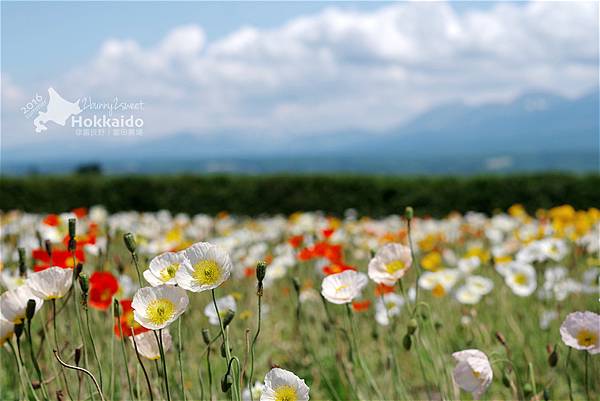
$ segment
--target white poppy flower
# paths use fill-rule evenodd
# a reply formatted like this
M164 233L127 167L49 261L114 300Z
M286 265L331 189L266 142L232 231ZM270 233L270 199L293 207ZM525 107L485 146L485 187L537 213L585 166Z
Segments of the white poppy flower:
M404 304L404 299L400 295L393 293L385 293L382 297L378 298L375 307L376 311L375 316L376 321L381 325L386 326L389 324L389 319L394 316L399 315Z
M351 302L356 297L360 296L362 289L368 284L368 279L365 274L351 270L347 270L343 272L327 276L323 279L321 293L329 302L336 304L343 304Z
M149 268L143 272L143 276L150 285L155 286L164 284L175 285L176 283L175 276L184 258L182 253L167 252L153 258L149 264Z
M447 294L455 285L461 273L456 269L443 269L435 272L426 271L421 276L418 282L418 284L421 288L432 291L432 294L437 297L441 297Z
M0 347L4 346L5 342L9 340L12 336L14 331L14 323L1 317L0 318Z
M309 388L305 383L303 379L301 379L292 372L279 368L273 368L266 374L264 382L264 388L259 401L292 401L309 401Z
M453 378L457 385L462 389L468 392L472 393L473 397L477 399L483 394L492 382L493 372L487 356L481 351L474 349L471 349L453 353L452 355L457 362L453 372Z
M264 389L264 385L261 381L256 381L254 385L249 389L247 387L243 389L242 398L243 401L258 400L260 399Z
M138 290L135 294L131 305L134 310L134 319L141 325L149 329L156 330L166 327L178 318L185 310L189 304L189 300L185 290L178 287L165 285L154 287L145 287Z
M368 270L369 277L376 283L392 286L402 277L411 266L412 260L410 248L400 244L390 243L379 249L373 258L369 263Z
M458 269L462 272L466 274L470 273L477 269L481 264L481 262L480 258L476 256L471 256L473 257L463 258L458 261Z
M225 316L228 309L236 313L237 307L235 299L231 294L216 300L217 305L221 319ZM215 325L219 325L219 317L212 301L208 304L207 304L204 310L204 314L208 317L210 324Z
M567 346L580 350L585 350L592 354L596 354L600 353L600 315L590 311L578 312L569 313L565 319L560 328L561 337L563 341Z
M493 281L483 276L474 275L467 277L466 281L466 285L474 292L480 295L485 295L491 292L494 286Z
M183 251L184 260L177 272L175 276L176 282L180 287L193 292L200 292L213 289L221 285L230 275L232 268L232 264L229 255L214 245L205 242L201 242L193 245Z
M49 300L61 298L65 296L71 287L73 276L73 270L55 266L38 272L32 273L28 279L27 284L32 290L33 294L45 300Z
M477 292L473 290L473 288L468 285L463 285L456 290L455 295L456 300L463 304L471 305L479 303L482 297L482 295Z
M26 309L28 300L33 298L36 302L36 312L43 306L43 300L42 300L32 292L31 288L27 285L22 285L14 290L4 292L0 297L0 315L5 319L13 323L20 323L26 316Z
M31 271L27 271L25 276L21 276L19 270L3 269L0 272L0 284L8 290L12 290L17 288L25 284L27 278L31 273Z
M160 359L160 352L159 345L157 341L157 333L151 331L147 331L130 337L129 338L133 347L137 346L138 353L147 359L154 360ZM172 347L172 338L168 329L162 330L162 337L164 352L166 352ZM133 342L135 336L135 345Z
M531 295L535 290L537 286L536 273L534 267L528 264L520 263L513 263L509 272L505 277L506 284L510 287L514 294L523 297Z

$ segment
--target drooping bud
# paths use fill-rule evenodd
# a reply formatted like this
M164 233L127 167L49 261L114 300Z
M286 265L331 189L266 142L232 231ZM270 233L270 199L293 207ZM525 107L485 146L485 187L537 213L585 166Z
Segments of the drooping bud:
M414 213L414 211L412 207L409 206L405 208L405 216L407 220L412 220Z
M228 357L227 356L225 343L223 342L222 341L220 349L221 355L224 358Z
M293 277L292 280L293 285L296 292L299 293L301 287L299 279L297 277Z
M20 338L23 332L24 328L24 323L22 320L21 322L14 325L14 333L18 340Z
M113 305L113 313L115 318L119 318L120 315L119 308L120 307L119 302L117 298L114 298Z
M440 321L436 321L434 324L434 326L437 332L438 331L443 327L443 325Z
M224 393L228 392L232 385L233 381L232 377L230 373L226 373L222 378L221 381L221 389Z
M543 391L543 397L544 401L548 401L550 400L550 396L549 392L547 388L544 388Z
M207 328L203 328L202 330L202 334L203 340L206 345L209 345L211 341L210 338L210 333L208 329Z
M33 380L31 381L32 387L35 391L36 390L40 388L41 386L40 382L36 380Z
M506 340L502 333L498 331L495 334L496 339L505 347L507 346Z
M129 251L132 254L136 252L136 247L137 247L135 239L132 233L127 233L123 236L126 247Z
M29 299L27 303L26 310L26 318L30 321L33 317L35 313L36 305L36 301L33 299Z
M523 386L523 391L525 398L529 399L532 396L533 392L532 387L530 383L525 383Z
M225 312L225 314L223 320L223 324L224 328L228 326L232 321L235 315L235 312L229 309Z
M52 243L50 240L46 239L44 242L44 244L45 250L50 259L52 258Z
M407 334L411 335L415 333L418 327L418 323L416 319L413 318L409 320L407 327Z
M19 272L21 277L25 276L27 271L26 264L26 252L24 248L18 248L19 260Z
M403 338L403 346L406 351L410 350L412 345L412 340L410 335L406 334Z

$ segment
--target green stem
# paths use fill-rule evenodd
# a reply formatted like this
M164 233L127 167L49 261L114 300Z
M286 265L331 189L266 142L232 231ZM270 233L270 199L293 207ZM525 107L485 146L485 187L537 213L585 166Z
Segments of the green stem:
M211 292L213 304L218 318L221 334L221 335L225 349L226 357L227 361L231 360L231 353L229 345L228 335L226 333L220 313L217 305L215 293L214 289L212 289ZM234 394L236 399L241 399L241 395L238 392L238 388L239 378L234 376L233 380Z
M52 299L53 325L53 332L56 355L61 351L58 344L57 336L56 317L56 299ZM63 383L66 389L68 395L71 401L73 401L66 377L65 373L64 368L61 363L61 375L63 379Z
M150 397L150 401L153 401L153 393L149 377L142 360L138 351L137 345L133 329L131 329L132 339L134 346L136 356L141 367L145 378L148 389L148 392Z
M585 390L586 396L588 400L591 400L589 389L589 354L586 350L585 353L585 373L584 380Z
M208 344L207 346L206 359L208 375L209 396L209 400L213 400L212 375L210 357L211 344Z
M570 374L569 367L571 352L571 348L569 347L565 364L565 368L567 381L569 392L569 401L573 401L572 383Z
M99 357L96 349L94 340L90 326L89 317L89 312L87 307L85 307L85 311L86 323L88 334L97 366L99 374L99 380L100 386L102 389L103 385L103 382L102 369Z
M11 340L7 341L15 357L17 365L19 375L20 387L20 391L23 391L24 394L26 394L26 387L23 383L23 379L21 373L21 372L25 372L27 379L28 385L31 392L36 401L40 401L36 394L30 377L27 372L27 371L22 364L21 352L20 347L20 343L17 338L18 355L15 350ZM47 396L43 390L43 394L46 400L48 400ZM43 385L43 384L40 380L40 384Z
M49 398L44 382L43 376L35 355L32 339L31 330L31 319L27 319L27 330L26 332L28 340L30 351L30 356L40 384L44 398L48 400Z
M159 344L159 348L161 359L163 371L165 385L167 397L167 401L171 401L171 399L169 387L168 376L166 368L165 354L164 351L162 333L162 329L158 329ZM156 333L156 329L154 332Z
M187 401L184 382L184 376L182 360L182 349L183 345L182 341L181 330L183 315L179 317L178 326L178 349L177 347L178 355L178 359L180 375L181 386L181 390L183 395L183 401Z
M124 362L128 385L131 400L134 400L133 387L132 388L131 378L129 372L128 358L124 342L125 338L124 338L120 322L120 313L118 308L115 308L117 320L117 324L119 333L119 341L121 345L122 353Z
M252 388L254 381L254 364L255 346L260 333L261 327L261 301L262 297L259 293L258 298L258 308L257 325L257 329L252 342L251 346L251 350L250 355L251 353L250 366L250 372L248 384L248 389L250 393L250 397L251 401L253 401Z
M82 372L86 374L90 377L94 384L100 396L102 401L104 401L104 397L100 387L94 376L87 370L83 368L72 365L70 365L61 360L57 350L54 350L54 354L59 363L64 367Z

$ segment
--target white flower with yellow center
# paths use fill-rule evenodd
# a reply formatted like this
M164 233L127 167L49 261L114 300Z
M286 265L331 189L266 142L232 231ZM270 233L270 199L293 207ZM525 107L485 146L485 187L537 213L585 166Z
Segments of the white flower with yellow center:
M13 323L19 323L25 318L28 299L34 299L36 302L36 312L42 307L43 301L33 293L28 285L21 285L21 286L9 291L4 292L0 297L0 313L3 318Z
M392 286L402 277L411 266L412 260L410 248L400 244L391 243L385 245L379 249L373 258L369 263L368 270L369 277L376 283Z
M460 272L456 269L444 269L433 272L424 272L421 276L418 282L418 286L426 290L430 290L433 296L438 297L443 297L453 288L460 276Z
M260 401L309 401L309 388L305 383L303 379L301 379L292 372L279 368L273 368L266 374L264 382L264 388L260 397Z
M189 300L185 290L178 287L167 285L163 285L155 287L145 287L138 290L135 294L131 305L134 310L134 320L147 329L157 330L166 327L178 318L185 310L189 304Z
M368 279L365 274L351 270L346 270L346 271L324 277L322 284L321 294L330 302L336 304L344 304L350 302L361 294L362 290L368 283Z
M229 255L214 245L205 242L201 242L193 245L183 251L183 255L184 259L179 269L176 273L175 278L178 285L187 290L195 292L200 292L213 289L221 285L230 275L232 268L232 264Z
M505 282L510 287L514 294L523 297L531 295L537 287L536 271L534 267L528 264L516 262L510 264L510 268L505 276Z
M59 299L65 296L71 287L73 274L73 270L54 266L39 272L32 273L27 281L27 285L30 287L33 294L45 300Z
M472 394L473 398L478 399L484 393L491 383L493 378L493 372L487 356L481 351L474 349L471 349L453 353L452 355L457 362L453 372L453 378L457 385L462 389Z
M596 354L600 353L600 315L590 311L578 312L569 313L565 319L560 328L561 337L563 341L567 346L580 350L585 350L592 354Z
M472 291L480 295L485 295L491 292L494 288L494 284L492 280L482 276L474 275L466 278L466 284L470 289Z
M389 325L390 318L400 314L402 307L404 303L404 299L400 295L393 293L387 293L377 299L375 306L376 311L375 316L376 321L381 325L385 326Z
M221 319L223 319L229 309L230 310L236 313L237 307L235 299L231 294L216 300L217 305ZM219 326L219 317L212 301L204 308L204 313L208 318L210 324Z
M137 346L138 353L145 358L152 360L156 360L160 359L160 350L157 341L157 334L151 331L147 331L133 336L129 336L132 346L134 346L133 340L135 336L135 346ZM164 350L166 352L172 347L172 338L168 329L162 330L162 338Z
M142 273L149 285L156 286L164 284L175 285L176 283L175 276L184 258L182 253L167 252L157 256L150 261L148 269Z
M32 272L28 270L24 276L21 275L18 269L17 270L5 269L1 269L0 274L0 284L8 290L12 290L17 288L25 284L27 278Z

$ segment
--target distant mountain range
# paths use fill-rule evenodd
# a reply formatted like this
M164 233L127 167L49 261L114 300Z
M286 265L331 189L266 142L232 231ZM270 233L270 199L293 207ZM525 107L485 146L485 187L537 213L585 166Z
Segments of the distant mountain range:
M107 172L173 173L178 172L208 172L221 171L253 173L283 171L339 171L393 173L469 173L491 171L570 170L575 171L599 171L599 93L595 92L574 100L543 93L525 95L509 103L474 106L450 104L434 108L403 125L382 133L351 131L320 133L298 137L262 138L257 135L241 135L235 132L222 132L205 135L180 133L153 140L146 140L134 145L111 146L100 138L92 139L84 150L76 140L54 146L58 151L48 152L48 147L2 150L2 170L4 174L16 174L34 170L44 172L64 172L83 162L99 162Z

